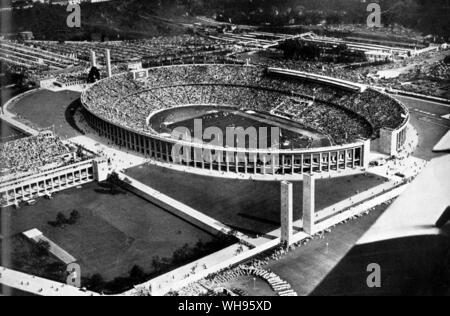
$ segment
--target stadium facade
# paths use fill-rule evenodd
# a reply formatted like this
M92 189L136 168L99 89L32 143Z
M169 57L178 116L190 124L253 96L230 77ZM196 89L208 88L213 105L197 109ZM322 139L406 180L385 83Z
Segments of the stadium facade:
M409 120L409 113L405 106L387 95L361 85L326 77L286 70L268 69L262 70L251 66L221 65L182 65L145 69L142 76L136 76L135 72L103 79L84 92L81 98L87 122L102 136L122 147L146 156L150 159L170 167L176 163L171 151L175 145L189 146L189 152L183 153L190 158L181 161L188 172L192 168L207 171L216 171L217 176L228 174L254 175L271 177L298 176L305 174L319 174L358 169L368 169L371 149L395 157L406 142L406 130ZM366 120L371 128L371 136L367 137L357 131L350 137L344 126L338 126L345 134L344 140L327 147L271 150L267 149L227 148L177 140L157 132L149 126L148 118L158 111L195 104L200 105L218 105L239 108L250 108L269 112L270 107L274 107L279 98L263 101L263 99L279 93L285 93L284 100L289 100L299 96L312 100L314 104L323 104L334 110L337 109L351 118ZM183 100L182 96L174 95L181 89L192 91L197 95L212 94L219 90L219 86L230 94L236 87L261 89L265 92L254 92L256 102L266 102L270 105L256 105L251 107L238 99L242 94L242 90L231 96L233 101L217 100L225 96L207 97L215 102L208 103L204 100ZM215 161L203 155L214 151L221 159ZM263 159L277 154L278 159ZM334 95L342 92L343 96L332 99ZM378 117L370 117L371 113L379 112ZM166 96L171 94L170 101L163 101ZM271 87L275 85L282 87L276 91ZM345 98L347 105L338 104ZM203 85L201 92L194 90ZM320 96L313 94L319 91Z

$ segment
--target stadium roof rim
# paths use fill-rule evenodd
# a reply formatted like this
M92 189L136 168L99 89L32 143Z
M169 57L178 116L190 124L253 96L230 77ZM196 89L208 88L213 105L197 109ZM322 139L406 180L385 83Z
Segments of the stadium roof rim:
M143 130L134 129L130 127L119 125L104 117L99 117L108 123L119 127L130 132L153 138L157 140L160 140L176 144L183 145L205 149L226 151L242 153L251 153L256 154L260 153L291 154L312 154L331 151L336 151L344 149L362 146L368 140L364 139L360 141L339 145L316 148L303 148L288 150L290 149L271 149L269 148L264 150L260 149L252 149L229 147L212 146L212 145L201 143L198 144L181 140L177 140L164 137L159 134L153 134ZM98 118L97 114L92 112L88 107L83 107L92 115Z
M267 69L269 73L281 74L291 76L298 76L305 79L317 81L321 82L342 88L348 89L354 91L363 92L369 88L365 85L360 84L336 78L309 73L304 72L295 70L278 68L268 67Z
M287 74L308 75L317 80L318 83L327 83L323 80L329 80L336 88L342 88L344 84L352 85L354 93L358 91L363 92L369 88L368 86L334 78L317 75L293 70L267 67L259 65L247 64L208 63L194 63L192 64L167 65L147 68L147 70L182 67L194 67L223 66L241 68L250 67L248 68L262 69L283 72ZM360 146L369 139L360 138L362 139L359 141L327 147L315 148L303 148L292 150L283 150L279 149L275 152L288 154L291 153L297 153L312 152L317 153L325 151L340 149L355 146ZM119 126L122 128L131 132L138 133L147 136L166 141L173 141L179 144L184 142L180 141L175 141L139 128L135 128L121 125L101 116L99 118L113 125ZM115 77L124 76L128 75L130 72L122 72L111 77L102 79L93 84L90 88L82 93L81 100L85 109L91 114L95 116L98 116L93 109L89 108L84 100L87 92L93 87L102 83ZM220 147L203 144L201 148L210 149L218 149L234 151L241 150L240 148L230 148ZM404 120L401 126L403 127L409 122L409 111L406 109L407 116ZM250 150L242 149L242 152L261 152L261 150ZM389 96L404 108L405 106L390 96ZM396 130L401 128L399 126L395 129L385 128L389 130ZM389 95L373 89L372 90L385 95ZM186 142L187 145L192 145L192 143ZM273 152L270 150L266 150L266 152ZM365 89L363 91L359 89Z

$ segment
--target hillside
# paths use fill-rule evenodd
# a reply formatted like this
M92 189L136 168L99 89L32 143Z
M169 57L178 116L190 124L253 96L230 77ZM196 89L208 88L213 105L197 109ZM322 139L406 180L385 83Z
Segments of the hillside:
M233 23L256 24L269 23L275 25L294 23L295 24L317 24L325 21L330 24L344 23L351 24L361 24L366 22L368 14L366 10L369 2L379 2L382 10L382 23L387 26L393 24L398 24L421 31L425 34L434 34L450 38L450 0L368 0L364 1L360 0L279 0L275 1L267 0L209 0L209 6L216 8L219 19L229 22L230 18ZM188 2L206 2L206 0L193 0ZM194 11L200 5L192 6Z
M93 39L100 40L108 39L112 40L140 38L173 34L178 31L156 21L150 21L142 16L145 14L154 14L161 9L156 0L137 1L121 0L117 0L109 2L94 4L81 4L81 28L69 28L66 23L66 19L69 14L64 6L35 5L32 9L1 12L2 28L2 34L13 34L22 31L31 30L37 39L50 40L89 40Z
M66 18L68 14L65 7L37 5L31 9L1 12L2 33L14 33L25 30L32 30L39 39L89 39L100 36L109 39L138 38L176 33L180 31L156 19L149 19L147 15L155 15L163 17L174 17L187 19L196 15L204 15L214 17L222 21L244 24L263 25L269 24L273 26L294 24L313 25L325 22L329 24L365 24L368 14L366 10L369 0L207 0L116 0L105 3L82 5L82 29L71 29L66 26ZM386 26L397 24L420 31L425 35L434 34L450 39L450 0L378 0L382 9L382 23Z

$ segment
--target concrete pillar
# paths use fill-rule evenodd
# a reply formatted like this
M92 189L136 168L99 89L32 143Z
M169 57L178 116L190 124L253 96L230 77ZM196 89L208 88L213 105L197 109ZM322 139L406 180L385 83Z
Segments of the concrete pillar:
M165 143L166 155L166 162L169 162L170 164L170 154L169 147L168 143Z
M352 169L355 169L355 164L356 154L356 150L354 149L352 149ZM369 146L369 151L370 149L370 144Z
M348 158L347 159L348 152L346 149L344 152L344 170L348 169L347 168L347 164Z
M244 157L245 170L244 173L247 174L248 172L248 161L247 154L245 154Z
M96 59L96 55L95 51L91 50L93 51L90 51L90 57L91 67L97 67Z
M307 234L311 235L315 235L315 176L312 174L304 174L303 179L303 229Z
M293 184L286 181L282 181L281 184L281 240L282 244L289 246L293 244Z
M112 77L112 73L111 58L111 54L109 49L106 49L105 55L106 57L106 61L107 73L108 77Z
M276 169L275 162L275 154L271 154L271 163L272 171L272 175L275 175L275 167Z
M229 161L229 153L227 150L225 158L226 160L226 168L227 174L230 170Z
M94 179L100 182L106 181L108 177L108 169L107 160L98 159L94 160L93 164L94 170ZM86 170L86 179L90 178L89 177L89 173L87 168ZM82 175L81 177L82 172L80 170L80 183L81 181Z
M148 146L147 139L146 137L143 137L144 154L145 157L146 155L146 158L149 154L149 150Z
M361 160L360 164L363 168L368 169L369 167L370 159L371 141L372 140L366 140L364 143L364 148L361 154L360 160Z
M304 156L303 154L300 156L301 160L300 170L301 168L301 174L304 174Z
M396 137L395 133L391 130L390 129L382 128L380 131L380 137L379 141L380 145L380 149L379 150L383 153L388 155L393 156L397 155Z
M294 165L295 159L295 155L292 155L291 158L291 174L294 175L295 171L295 163Z
M321 173L323 170L322 171L323 167L323 155L321 152L319 155L319 172Z
M263 174L266 175L266 154L264 154L263 159Z

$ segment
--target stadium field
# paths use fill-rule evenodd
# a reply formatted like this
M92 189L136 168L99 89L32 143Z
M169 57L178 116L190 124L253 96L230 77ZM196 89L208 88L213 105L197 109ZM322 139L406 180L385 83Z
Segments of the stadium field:
M37 126L41 128L54 128L55 133L63 139L71 138L80 135L81 131L77 129L73 119L73 115L76 109L79 105L79 101L80 93L71 91L66 91L54 92L47 90L39 90L26 96L17 102L10 110L10 111L19 115L24 119L32 123L33 126Z
M217 238L129 192L116 187L112 190L108 185L92 183L80 189L73 189L61 192L54 196L53 200L40 199L37 204L17 209L9 208L1 210L1 227L5 228L3 232L4 236L14 236L35 227L40 230L49 238L76 258L81 266L82 276L87 277L95 273L99 273L107 280L127 275L135 264L142 267L146 273L153 273L152 259L156 257L172 259L174 252L187 245L191 248L195 247L200 240L204 243L211 242L217 242L209 249L210 253L220 250ZM68 217L72 210L77 210L81 216L79 221L75 224L62 227L54 227L48 223L55 220L58 212L62 212ZM191 261L199 258L190 258Z
M214 218L235 229L252 236L265 234L280 227L280 186L278 182L273 182L226 179L222 179L191 174L188 176L184 173L155 166L145 165L126 170L128 175ZM318 180L316 186L316 208L320 209L332 205L353 195L358 191L365 191L384 182L382 178L371 175L359 175L332 179ZM294 219L300 219L302 212L302 183L298 182L294 184Z
M211 127L217 127L223 132L224 140L224 145L227 138L227 128L242 128L246 130L249 128L255 128L257 132L262 128L266 129L266 134L259 134L257 140L257 144L264 144L262 149L269 148L272 146L278 146L282 149L303 148L308 148L312 146L313 142L322 139L323 135L306 131L311 137L304 135L299 132L295 132L279 126L275 121L262 121L251 115L246 115L238 111L221 111L223 110L205 114L194 119L190 119L167 125L168 129L172 130L179 127L183 127L187 128L191 131L191 135L195 136L194 131L195 122L201 121L202 128L202 132ZM272 143L271 138L271 134L272 128L279 127L279 144ZM230 147L237 147L243 145L238 143L237 137L234 137L234 144L226 144ZM248 136L246 140L245 148L250 148Z

